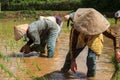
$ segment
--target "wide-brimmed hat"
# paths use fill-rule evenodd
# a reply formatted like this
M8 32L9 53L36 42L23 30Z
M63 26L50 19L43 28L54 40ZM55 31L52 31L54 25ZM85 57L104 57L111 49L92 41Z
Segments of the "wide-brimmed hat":
M73 21L74 23L74 28L78 31L87 35L94 35L99 34L103 32L108 29L108 28L110 25L110 24L104 16L96 10L92 8L79 8L75 13Z
M17 41L23 37L26 33L28 29L28 24L24 24L20 25L14 26L14 36L16 41Z

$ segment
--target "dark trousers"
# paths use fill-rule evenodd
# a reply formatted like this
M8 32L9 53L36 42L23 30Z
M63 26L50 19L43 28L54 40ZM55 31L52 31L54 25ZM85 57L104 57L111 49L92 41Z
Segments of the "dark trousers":
M94 52L90 49L88 51L87 61L86 64L88 69L87 72L87 77L94 77L95 76L96 68L96 53ZM61 70L61 71L66 72L68 72L70 68L71 64L70 53L69 51L68 54L66 56L65 62ZM75 54L76 52L75 59L79 54L79 53L85 48L78 48L80 49L76 49Z

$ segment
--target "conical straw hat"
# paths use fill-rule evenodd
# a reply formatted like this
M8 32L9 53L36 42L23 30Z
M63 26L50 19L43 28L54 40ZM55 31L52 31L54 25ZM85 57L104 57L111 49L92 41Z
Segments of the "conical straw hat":
M74 19L73 20L74 24L74 28L78 31L87 35L94 35L99 34L103 32L108 29L108 28L110 25L110 24L104 16L100 13L94 9L92 8L79 8L75 13Z
M28 29L28 24L24 24L20 25L14 26L14 36L16 41L17 41L22 38L23 35L25 35Z

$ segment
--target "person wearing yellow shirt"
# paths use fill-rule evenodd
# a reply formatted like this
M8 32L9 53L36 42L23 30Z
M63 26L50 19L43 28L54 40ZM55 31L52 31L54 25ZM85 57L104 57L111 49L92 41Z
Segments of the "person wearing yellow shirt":
M77 65L76 60L77 57L80 53L85 47L86 46L88 46L88 54L86 62L87 68L87 80L95 80L96 68L96 56L100 56L101 52L102 54L103 44L103 35L105 35L107 37L112 39L114 43L114 48L117 62L120 62L120 51L119 53L120 48L118 38L119 38L118 34L113 31L113 30L109 28L110 26L110 24L104 16L94 9L92 8L79 8L74 14L74 16L67 15L65 16L66 20L68 20L73 19L73 23L71 29L70 35L69 50L67 55L66 56L65 62L62 68L61 67L61 71L66 73L67 72L68 72L70 68L74 73L77 69ZM71 18L72 17L74 18Z

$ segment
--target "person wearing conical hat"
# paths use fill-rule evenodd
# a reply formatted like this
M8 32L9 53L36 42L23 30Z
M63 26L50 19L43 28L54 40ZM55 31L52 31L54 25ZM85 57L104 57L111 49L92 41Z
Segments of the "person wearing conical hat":
M100 56L101 52L102 54L103 42L103 35L105 35L107 37L112 39L114 43L114 48L117 62L120 62L120 51L119 53L120 48L118 38L119 38L118 34L113 31L113 30L109 28L110 24L105 18L104 16L94 9L92 8L79 8L75 13L73 17L73 23L71 29L70 35L69 50L67 55L66 56L65 62L62 68L61 69L62 72L68 72L70 68L74 73L77 69L77 67L76 58L83 49L87 46L88 46L88 54L86 62L87 66L87 80L95 80L96 66L96 56Z
M19 25L14 27L14 30L15 40L17 40L17 41L21 39L23 36L27 36L28 40L29 39L27 43L21 48L20 52L26 53L30 53L31 51L35 51L40 52L40 54L45 52L45 45L47 45L47 51L48 49L47 54L48 54L47 56L48 58L52 58L54 56L54 52L56 44L56 39L58 32L58 28L57 26L59 25L56 20L56 23L48 19L43 19L45 20L41 20L35 21L30 24L25 24Z

